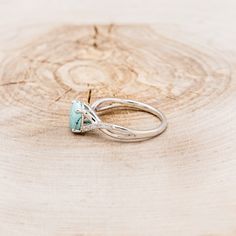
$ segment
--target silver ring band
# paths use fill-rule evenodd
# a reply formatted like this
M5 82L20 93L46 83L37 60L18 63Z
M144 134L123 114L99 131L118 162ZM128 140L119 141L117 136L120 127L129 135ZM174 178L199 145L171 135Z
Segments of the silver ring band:
M87 131L95 129L99 129L105 134L115 139L122 141L140 141L151 138L155 136L160 135L167 127L167 120L164 114L159 110L149 105L140 102L127 99L109 98L104 98L96 101L90 106L87 105L79 101L72 101L72 107L70 117L70 127L72 130L72 132L79 133L87 132ZM147 130L139 130L128 128L114 124L106 123L102 122L97 113L101 112L105 112L109 110L116 108L126 108L138 110L147 112L153 115L158 118L162 122L159 126L153 129Z

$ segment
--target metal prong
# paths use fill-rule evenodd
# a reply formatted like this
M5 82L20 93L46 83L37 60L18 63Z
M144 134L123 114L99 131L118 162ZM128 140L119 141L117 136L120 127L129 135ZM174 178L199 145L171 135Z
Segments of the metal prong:
M81 131L73 128L71 131L74 133L81 133Z

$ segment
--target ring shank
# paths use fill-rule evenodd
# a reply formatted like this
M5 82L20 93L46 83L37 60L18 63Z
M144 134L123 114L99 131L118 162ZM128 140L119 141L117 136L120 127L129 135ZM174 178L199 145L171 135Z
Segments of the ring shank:
M149 130L137 130L116 125L107 123L100 121L100 125L99 129L104 133L116 139L127 141L139 141L143 140L148 139L161 134L167 127L167 120L164 114L159 110L147 104L132 100L127 99L109 98L104 98L98 100L91 105L91 107L95 112L106 111L110 109L117 108L123 108L127 107L131 109L134 109L147 112L153 115L161 121L161 124L157 127L153 129Z

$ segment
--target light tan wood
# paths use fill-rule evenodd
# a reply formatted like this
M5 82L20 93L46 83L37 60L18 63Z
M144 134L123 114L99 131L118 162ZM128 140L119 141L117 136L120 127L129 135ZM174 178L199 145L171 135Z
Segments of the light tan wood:
M0 32L0 141L0 236L108 236L205 235L236 235L236 140L235 83L236 53L233 10L235 6L234 2L217 1L213 4L203 3L210 14L206 15L200 9L199 1L177 1L179 3L152 1L144 7L144 2L114 2L102 0L101 4L91 10L91 2L83 2L79 5L72 1L56 3L43 1L1 2L0 12L2 16ZM71 100L75 98L91 102L102 97L114 97L136 99L159 108L166 114L169 124L167 131L158 137L141 143L121 143L109 140L96 131L81 136L72 134L68 127L68 114ZM132 127L149 128L154 125L154 118L144 113L125 111L111 113L103 117L107 121ZM224 12L224 22L222 18L220 11Z

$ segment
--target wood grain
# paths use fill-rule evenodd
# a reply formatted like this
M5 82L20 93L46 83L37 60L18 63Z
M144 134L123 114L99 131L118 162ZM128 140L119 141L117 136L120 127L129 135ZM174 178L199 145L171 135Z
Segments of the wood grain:
M18 236L91 236L112 235L116 236L177 235L236 235L236 195L235 102L236 96L235 89L236 53L217 49L190 37L185 37L171 28L165 28L160 24L92 24L88 25L74 24L40 24L36 27L27 25L21 30L12 28L8 31L4 27L0 45L1 51L0 80L0 194L0 235ZM68 128L68 113L71 100L77 98L86 102L91 102L102 97L114 97L135 99L160 108L167 116L169 123L168 130L160 136L145 142L127 144L109 140L95 132L82 135L73 135ZM151 116L141 113L125 111L111 113L103 117L106 121L129 126L148 128L154 124ZM144 122L146 118L151 122Z

